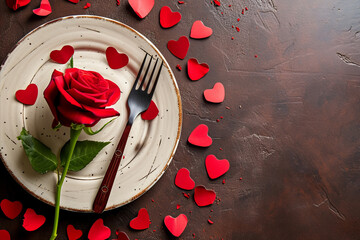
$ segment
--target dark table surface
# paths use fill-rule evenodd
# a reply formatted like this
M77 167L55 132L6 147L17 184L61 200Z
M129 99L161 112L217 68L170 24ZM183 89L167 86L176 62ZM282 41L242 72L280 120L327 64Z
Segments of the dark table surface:
M89 0L91 7L83 10L86 0L75 5L65 0L51 1L53 13L46 17L38 17L32 13L32 9L37 8L41 2L33 0L27 7L12 11L3 0L0 3L0 62L4 60L18 40L34 28L50 20L68 15L81 14L100 15L120 21L139 31L154 43L163 54L173 69L179 85L183 107L183 127L179 146L171 164L161 179L145 194L130 204L100 215L61 211L58 239L67 239L66 226L71 224L84 232L82 239L87 239L87 233L95 220L101 217L112 232L110 239L116 239L116 230L125 231L131 239L173 239L163 224L164 216L185 213L189 219L189 223L180 239L332 239L351 240L360 239L360 38L360 2L356 0L343 1L335 0L220 0L222 6L215 6L211 0L185 0L184 5L175 0L156 0L154 8L146 18L141 20L134 13L126 0L122 0L118 7L115 0ZM0 212L0 228L9 231L12 239L48 239L52 230L53 208L30 195L15 182L0 163L0 199L18 200L24 204L24 211L13 221ZM187 167L198 185L203 185L216 191L218 200L211 207L198 208L192 199L184 198L182 191L173 184L178 169ZM182 35L188 36L192 23L196 20L201 20L215 31L211 37L201 40L190 39L190 49L185 60L176 59L167 49L167 42ZM208 178L204 165L204 158L209 154L228 159L231 166L229 171L221 178L214 180ZM188 145L187 139L191 131L200 123L207 124L214 141L211 147L203 149ZM189 81L186 71L186 62L191 56L209 64L210 72L202 79L196 82ZM38 231L28 232L22 228L22 217L26 208L33 208L48 219ZM164 4L182 14L182 22L170 29L162 29L159 24L159 11ZM209 104L202 97L204 89L211 88L218 80L224 84L226 91L225 101L220 104ZM148 209L151 221L150 229L140 231L130 230L129 223L143 206ZM184 68L181 72L175 68L178 63ZM241 13L246 6L249 10ZM209 217L214 223L209 225Z

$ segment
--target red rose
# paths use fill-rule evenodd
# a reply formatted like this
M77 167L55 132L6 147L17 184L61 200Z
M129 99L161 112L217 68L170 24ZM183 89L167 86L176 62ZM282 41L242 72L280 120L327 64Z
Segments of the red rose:
M30 3L30 0L6 0L6 2L9 8L13 8L11 9L16 10L20 7L21 7L25 6Z
M112 108L104 108L116 103L120 96L120 89L116 84L103 78L98 72L81 70L76 68L70 68L65 70L65 74L64 74L54 69L50 83L44 92L44 96L51 110L54 117L54 123L60 123L65 126L69 126L73 123L78 124L83 124L87 127L90 127L96 124L100 119L115 116L119 116L118 112Z

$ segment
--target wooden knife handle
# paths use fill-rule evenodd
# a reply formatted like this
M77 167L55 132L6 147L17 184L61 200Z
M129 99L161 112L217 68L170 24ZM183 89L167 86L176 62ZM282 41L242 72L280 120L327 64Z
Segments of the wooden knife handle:
M112 159L109 165L105 175L98 191L94 202L93 204L93 208L94 212L98 213L102 213L105 208L108 201L113 184L122 158L124 149L131 129L131 125L127 124L117 147L115 151Z

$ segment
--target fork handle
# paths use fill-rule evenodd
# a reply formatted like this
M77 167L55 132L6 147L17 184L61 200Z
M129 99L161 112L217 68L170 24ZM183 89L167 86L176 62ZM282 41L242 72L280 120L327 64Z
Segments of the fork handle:
M95 213L102 213L105 208L109 198L110 194L118 169L120 162L122 158L124 149L131 129L132 124L127 124L117 147L115 151L112 159L108 167L105 175L96 196L95 200L93 204L93 209Z

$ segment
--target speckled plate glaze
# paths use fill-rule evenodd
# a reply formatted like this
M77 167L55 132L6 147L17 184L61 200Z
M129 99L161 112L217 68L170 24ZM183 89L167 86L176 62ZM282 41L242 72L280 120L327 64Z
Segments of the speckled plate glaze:
M53 117L43 97L43 92L50 80L54 68L63 72L67 64L61 65L50 60L49 55L52 50L59 49L65 45L71 45L75 48L74 61L74 67L96 71L118 84L122 92L119 102L113 107L122 114L100 133L91 137L82 133L80 140L87 139L101 141L111 141L88 166L78 172L69 172L62 190L61 207L68 210L86 212L91 212L94 198L127 121L128 112L126 106L126 100L141 64L144 56L144 51L161 58L165 64L156 90L153 99L159 109L159 114L153 121L145 121L138 117L133 126L124 153L127 157L122 160L106 210L112 209L128 203L139 197L152 187L166 170L171 161L179 142L182 120L181 100L178 87L174 76L168 64L160 52L151 42L138 32L126 25L110 19L94 16L70 16L49 22L37 28L20 40L1 67L0 78L0 137L1 157L5 166L17 182L30 193L39 199L54 206L57 174L52 172L41 175L33 170L17 137L23 127L51 148L58 155L61 147L69 138L69 128L63 127L56 132L50 128ZM116 70L110 69L106 60L105 51L108 46L114 46L119 52L126 53L130 60L126 67ZM39 89L39 95L35 104L31 106L25 106L15 100L15 92L20 89L24 89L31 83L36 83ZM95 126L95 130L108 121L108 119L101 121Z

